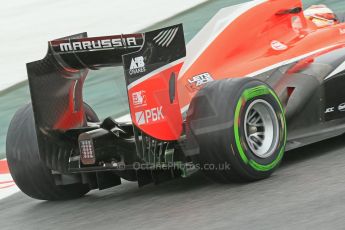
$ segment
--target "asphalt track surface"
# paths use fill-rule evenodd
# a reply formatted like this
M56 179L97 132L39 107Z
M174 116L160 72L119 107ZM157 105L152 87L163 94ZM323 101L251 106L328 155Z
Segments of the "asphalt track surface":
M93 191L83 198L77 200L62 202L44 202L31 199L20 192L0 201L0 230L17 230L75 229L180 229L329 229L345 229L345 135L334 139L322 142L286 153L283 163L270 179L253 183L222 185L211 182L200 173L188 178L171 181L158 186L150 185L139 189L136 183L125 182L120 186L103 191ZM326 2L340 8L345 8L344 3L340 0ZM26 94L25 85L18 90ZM324 3L326 1L307 1L310 3ZM109 106L105 102L99 106ZM179 17L188 17L188 13ZM100 91L98 97L103 96Z
M224 185L216 184L204 178L202 174L196 174L190 178L176 180L157 186L152 185L139 189L136 183L127 182L120 186L103 191L95 191L80 199L66 202L43 202L31 199L20 193L0 201L1 212L0 223L0 230L24 229L28 230L69 229L151 229L257 229L345 229L345 136L341 137L313 145L287 153L283 163L279 170L269 179L253 183Z

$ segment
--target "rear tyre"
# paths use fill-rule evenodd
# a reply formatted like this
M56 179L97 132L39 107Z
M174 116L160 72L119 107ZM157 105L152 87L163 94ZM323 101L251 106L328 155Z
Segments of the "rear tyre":
M263 179L269 177L279 165L283 157L286 143L286 127L283 107L275 93L267 84L252 78L243 78L239 79L230 79L211 82L204 88L198 92L191 102L187 116L187 137L195 143L199 153L194 160L198 163L205 174L217 182L244 181L253 181Z
M33 198L41 200L48 200L52 201L59 200L67 200L81 197L90 191L89 186L81 183L61 186L56 185L52 172L40 159L33 112L31 104L28 104L16 112L10 124L7 135L6 146L6 152L7 160L11 174L16 184L24 193ZM98 119L95 113L89 106L85 104L86 118L87 116L88 121L96 122ZM45 149L51 151L60 151L58 146L53 143L46 143Z

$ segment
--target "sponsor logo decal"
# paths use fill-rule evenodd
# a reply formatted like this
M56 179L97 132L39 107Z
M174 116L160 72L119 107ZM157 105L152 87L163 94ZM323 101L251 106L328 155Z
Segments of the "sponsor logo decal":
M190 79L188 79L188 84L185 86L187 87L189 91L193 92L194 91L200 90L203 87L208 83L214 81L214 80L210 74L208 73L204 73L193 77Z
M333 107L329 107L331 108L327 108L325 112L325 114L326 114L334 112L335 108Z
M146 70L145 66L144 57L142 56L134 58L132 58L132 59L130 67L129 74L132 75L142 73L144 73Z
M140 90L142 91L134 92L132 95L133 105L135 108L142 107L147 105L146 96L146 92L144 90Z
M339 28L339 31L341 35L345 35L345 28Z
M130 37L126 38L120 38L108 39L104 39L89 41L77 41L69 43L69 42L65 43L61 43L59 47L60 47L60 52L80 51L87 50L107 49L111 48L126 47L128 46L133 47L131 46L136 47L138 46L137 41L135 37Z
M135 113L135 116L137 124L140 125L150 124L164 119L164 116L162 112L162 106L154 108L151 109L138 112Z
M172 28L167 30L162 31L155 37L154 37L153 41L158 45L163 47L167 47L171 44L175 37L179 29L177 26L176 28Z
M288 46L278 41L275 40L271 42L271 45L272 49L277 50L275 51L280 51L285 50L289 47Z
M345 112L345 103L343 103L338 106L338 110L341 112Z

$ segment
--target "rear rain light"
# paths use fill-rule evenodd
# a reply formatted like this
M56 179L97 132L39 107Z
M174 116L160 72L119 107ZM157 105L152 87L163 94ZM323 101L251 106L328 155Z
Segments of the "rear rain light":
M96 163L96 159L95 152L92 140L81 140L79 141L80 157L82 164L87 165L92 165Z

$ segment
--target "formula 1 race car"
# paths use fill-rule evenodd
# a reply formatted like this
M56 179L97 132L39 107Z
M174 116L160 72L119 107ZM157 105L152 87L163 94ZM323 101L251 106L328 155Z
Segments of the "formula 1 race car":
M76 198L82 196L92 189L104 189L121 184L121 179L138 182L140 187L150 183L160 183L174 178L185 177L198 170L217 182L242 181L254 181L269 177L280 164L285 151L340 135L345 133L345 26L338 17L332 25L319 27L305 17L300 0L257 0L222 9L192 40L186 48L182 24L145 33L89 38L84 33L51 41L46 58L27 64L27 69L32 102L18 111L11 122L7 138L7 158L12 176L20 189L33 198L47 200L59 200ZM89 70L96 70L106 67L123 65L130 110L129 119L108 117L101 122L92 108L83 101L82 87Z

